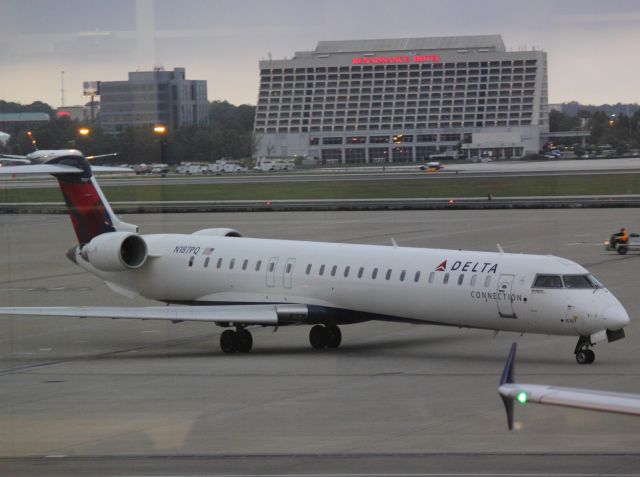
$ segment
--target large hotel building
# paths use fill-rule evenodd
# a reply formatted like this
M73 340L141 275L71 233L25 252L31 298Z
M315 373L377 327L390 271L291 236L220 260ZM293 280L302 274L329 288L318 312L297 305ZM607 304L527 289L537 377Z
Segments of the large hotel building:
M464 157L517 157L540 150L541 134L548 132L547 54L541 50L507 51L500 35L482 36L418 38L319 42L314 51L296 52L292 59L261 61L259 95L255 121L256 155L270 157L314 156L325 164L398 162L421 161L433 154L457 152Z

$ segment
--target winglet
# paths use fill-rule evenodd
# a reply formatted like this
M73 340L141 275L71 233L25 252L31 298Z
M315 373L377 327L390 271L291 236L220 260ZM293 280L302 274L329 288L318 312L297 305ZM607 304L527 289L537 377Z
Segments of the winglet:
M499 385L514 383L514 364L517 344L514 342L511 347L506 363L501 376ZM514 408L513 398L507 397L501 394L500 395L503 402L507 416L509 430L513 430Z

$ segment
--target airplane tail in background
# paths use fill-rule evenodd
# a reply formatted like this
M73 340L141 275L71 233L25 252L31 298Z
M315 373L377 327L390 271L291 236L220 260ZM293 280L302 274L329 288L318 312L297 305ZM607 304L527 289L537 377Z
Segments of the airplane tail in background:
M61 155L55 155L42 164L4 167L0 168L0 174L38 174L47 173L52 175L57 179L66 204L68 208L70 218L80 245L88 243L95 237L104 233L119 231L137 232L139 227L119 220L114 213L96 181L92 171L103 172L125 172L130 170L125 168L119 168L91 166L86 158L78 151L67 151L60 151Z

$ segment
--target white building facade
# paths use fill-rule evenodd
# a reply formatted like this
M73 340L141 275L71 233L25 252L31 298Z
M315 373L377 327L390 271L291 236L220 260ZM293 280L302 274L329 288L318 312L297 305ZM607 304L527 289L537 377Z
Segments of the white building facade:
M349 163L392 163L421 161L436 153L459 151L461 156L519 157L540 150L540 134L548 131L548 98L546 53L541 51L507 51L500 35L479 36L340 41L320 41L314 51L296 53L292 59L261 61L259 94L254 127L257 157L314 156L324 164Z

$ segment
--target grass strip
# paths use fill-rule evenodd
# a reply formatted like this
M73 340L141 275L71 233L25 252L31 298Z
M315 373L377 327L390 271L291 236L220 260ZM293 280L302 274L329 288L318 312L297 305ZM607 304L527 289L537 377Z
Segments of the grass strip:
M146 185L104 187L104 192L110 201L170 201L193 200L274 200L396 198L442 198L495 196L529 196L602 195L640 194L640 174L621 175L534 176L527 177L477 178L398 179L354 181L338 181L274 183L216 184ZM38 189L6 189L0 191L0 202L59 202L63 199L57 188Z

